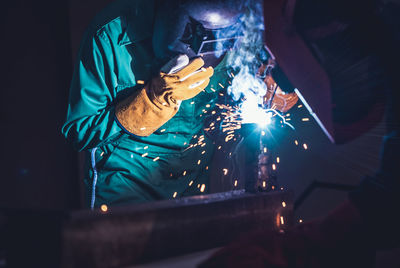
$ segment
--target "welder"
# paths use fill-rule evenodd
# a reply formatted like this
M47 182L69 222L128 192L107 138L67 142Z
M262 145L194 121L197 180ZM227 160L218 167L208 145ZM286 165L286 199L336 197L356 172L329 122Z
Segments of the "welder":
M200 267L375 267L374 256L376 250L400 247L400 168L400 81L397 67L400 61L400 23L399 19L400 7L392 3L378 3L378 1L343 1L293 0L285 1L264 1L265 23L270 32L266 31L267 43L281 68L276 69L275 79L282 88L298 88L305 96L313 110L319 118L329 138L337 143L345 143L361 135L376 125L380 121L385 101L387 134L384 138L381 155L381 164L374 176L366 177L355 191L350 192L348 200L325 217L311 222L300 224L283 232L257 232L246 236L218 252Z
M62 130L63 134L80 151L86 151L85 180L87 202L93 207L98 207L102 204L113 205L133 203L199 194L201 189L197 185L207 185L210 160L213 154L213 144L203 131L204 110L211 111L221 85L225 85L227 73L224 58L228 50L232 49L239 38L237 30L243 8L241 1L224 0L216 1L163 1L121 0L113 3L95 17L87 30L81 45L71 87L67 118ZM203 137L203 146L188 149L189 145L194 142L196 137Z

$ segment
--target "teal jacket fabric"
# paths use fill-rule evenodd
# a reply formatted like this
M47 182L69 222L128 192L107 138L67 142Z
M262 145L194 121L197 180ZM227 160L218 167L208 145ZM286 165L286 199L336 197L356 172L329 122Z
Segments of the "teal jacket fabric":
M129 133L119 126L114 114L115 105L122 99L142 88L144 83L150 79L153 59L152 40L152 31L154 6L152 1L131 0L115 1L96 17L89 27L83 39L74 72L70 93L67 118L62 130L65 137L74 145L77 150L89 152L94 149L93 165L86 165L85 179L88 201L90 201L95 169L97 174L97 181L95 189L95 206L117 204L133 203L191 195L207 192L211 159L214 151L213 143L204 133L204 120L214 109L218 91L225 85L226 71L223 64L218 65L207 89L193 98L182 102L178 113L150 136L140 137Z

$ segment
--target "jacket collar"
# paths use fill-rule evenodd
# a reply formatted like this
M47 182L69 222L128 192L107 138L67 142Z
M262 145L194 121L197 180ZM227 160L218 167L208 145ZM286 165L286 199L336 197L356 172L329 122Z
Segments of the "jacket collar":
M154 0L137 0L127 18L127 26L122 34L122 36L118 43L121 46L129 45L130 44L139 42L152 36L154 19Z

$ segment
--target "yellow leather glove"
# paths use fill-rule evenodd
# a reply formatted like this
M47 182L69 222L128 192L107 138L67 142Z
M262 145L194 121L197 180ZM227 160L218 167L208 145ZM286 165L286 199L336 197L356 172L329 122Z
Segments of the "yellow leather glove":
M203 68L204 62L201 58L196 58L189 63L187 56L181 54L179 63L176 57L161 69L160 74L147 83L143 89L133 94L117 104L115 112L117 120L128 131L133 134L140 136L147 136L151 134L169 120L177 113L181 101L189 99L194 97L203 90L208 85L210 78L213 74L213 67ZM170 70L165 70L165 66L171 66ZM174 61L177 65L173 66ZM182 65L182 58L184 63Z
M160 75L154 78L149 85L149 92L153 94L153 98L159 101L163 105L173 106L174 105L179 104L179 101L190 99L194 97L204 89L209 84L210 78L213 74L213 67L203 68L204 62L201 58L195 58L186 66L174 73L166 73L161 71Z

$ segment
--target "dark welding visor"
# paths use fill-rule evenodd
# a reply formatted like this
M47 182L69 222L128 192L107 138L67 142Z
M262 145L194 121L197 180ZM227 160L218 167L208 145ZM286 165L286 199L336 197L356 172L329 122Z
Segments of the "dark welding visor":
M240 29L240 24L238 22L228 27L216 29L209 29L204 27L200 22L196 20L189 16L189 20L185 28L185 30L180 40L182 42L188 45L194 52L197 55L219 54L220 55L233 48L236 43L242 36Z

